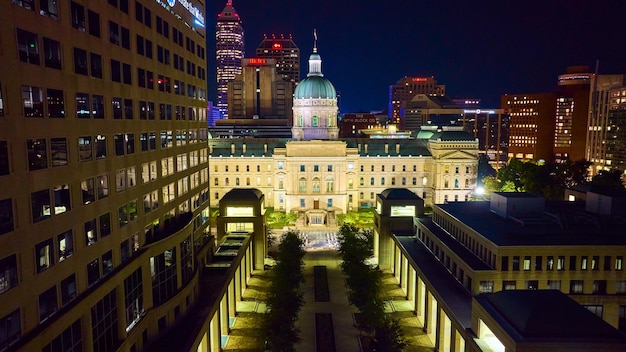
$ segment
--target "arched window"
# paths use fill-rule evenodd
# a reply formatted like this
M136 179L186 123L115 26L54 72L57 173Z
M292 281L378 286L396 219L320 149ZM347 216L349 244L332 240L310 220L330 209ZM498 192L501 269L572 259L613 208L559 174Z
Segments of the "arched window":
M364 178L362 177L361 176L359 182L360 186L364 186Z
M229 186L229 179L227 176L225 179L225 185L228 186Z
M457 179L455 179L454 186L454 188L459 188L459 180Z
M238 177L235 179L235 185L238 186L240 185L240 181Z
M216 176L216 178L214 178L214 185L217 186L219 185L219 180Z
M300 178L299 181L299 192L302 193L306 193L307 189L306 180L305 178Z
M312 118L312 126L314 127L318 127L319 125L319 117L315 115Z
M300 115L298 121L298 126L302 127L304 124L304 120L302 115Z
M444 182L444 188L448 188L449 186L449 181L446 179Z
M250 186L250 177L247 177L246 180L246 186Z
M370 180L370 185L373 186L375 184L374 177L371 177Z
M279 180L278 187L278 189L283 189L284 187L284 182L281 178L281 180Z
M383 176L381 179L381 185L384 186L385 184L385 179Z
M330 176L326 178L326 193L330 193L334 192L334 181L333 177Z
M312 181L313 191L313 193L320 193L320 179L318 177L314 177Z

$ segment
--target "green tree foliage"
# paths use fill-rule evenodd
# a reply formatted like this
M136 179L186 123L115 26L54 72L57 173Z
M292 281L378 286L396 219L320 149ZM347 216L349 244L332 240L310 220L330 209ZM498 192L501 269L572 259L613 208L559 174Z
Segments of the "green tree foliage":
M370 343L370 351L375 352L402 352L408 344L402 334L398 320L384 320L382 324L376 327L373 340Z
M361 230L353 224L344 224L340 229L338 235L340 246L339 251L343 261L341 265L347 281L350 302L360 311L362 318L359 328L367 333L373 334L375 343L369 348L376 347L376 351L397 351L394 349L380 349L384 346L399 346L400 350L405 345L397 321L385 319L382 278L384 273L377 267L374 268L366 264L366 260L373 255L373 231ZM384 338L376 334L390 333Z
M486 194L492 194L490 193L501 191L502 186L501 181L494 176L487 176L482 179L484 189Z
M623 174L618 170L609 170L611 171L600 170L592 179L590 183L593 187L599 190L606 191L623 191L625 188L623 182L621 178Z
M283 236L277 255L277 264L272 270L272 279L266 303L269 311L265 316L264 327L269 347L272 351L290 352L295 350L295 345L300 341L299 330L295 325L298 314L303 304L303 296L300 286L304 282L303 269L303 259L305 252L303 248L303 243L296 232L289 232Z
M580 184L585 183L590 163L583 159L575 161L567 161L560 163L553 163L537 164L533 162L525 162L515 158L509 160L509 164L499 170L496 177L497 181L493 179L487 178L483 180L487 189L492 192L496 191L509 192L527 192L541 195L548 199L563 199L564 189Z

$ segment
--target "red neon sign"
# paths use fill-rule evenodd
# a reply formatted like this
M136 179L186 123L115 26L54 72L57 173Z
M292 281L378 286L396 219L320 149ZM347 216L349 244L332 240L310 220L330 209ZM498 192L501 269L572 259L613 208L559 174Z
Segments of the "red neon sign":
M279 43L274 43L273 45L273 49L281 49L282 47L283 46Z
M247 60L250 65L265 65L267 62L267 60L262 58L251 58Z
M412 80L411 78L412 82L426 82L427 80L427 78L412 78Z

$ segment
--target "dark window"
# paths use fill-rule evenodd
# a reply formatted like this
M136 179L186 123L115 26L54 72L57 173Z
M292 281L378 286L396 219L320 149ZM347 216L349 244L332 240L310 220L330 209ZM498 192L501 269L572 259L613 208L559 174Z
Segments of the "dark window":
M605 280L595 280L593 281L592 292L594 294L606 294L607 281Z
M20 339L21 333L20 310L16 308L16 310L1 318L0 319L0 347L3 351L7 350L9 346L13 345L15 343Z
M96 119L104 119L104 107L105 103L104 100L104 96L98 95L92 95L91 100L92 106L92 110L93 118Z
M88 18L89 34L99 38L100 36L100 18L99 14L90 10L88 10Z
M542 264L542 256L536 256L535 266L535 270L537 271L541 271L543 267Z
M49 344L43 347L42 352L53 352L57 351L72 352L82 352L82 343L81 328L80 319L75 321L72 325L67 328L60 334Z
M176 248L174 248L167 250L161 254L151 258L150 259L153 268L152 273L152 286L154 305L156 306L161 304L167 300L176 292L177 280L176 257Z
M128 0L120 0L119 3L120 6L119 7L121 11L127 14L129 13L129 11Z
M124 154L125 147L124 146L124 135L122 134L116 134L115 133L114 138L115 156L123 156Z
M132 84L132 80L131 67L129 64L123 63L123 83L126 84L130 85Z
M67 165L68 161L67 142L67 138L51 138L50 142L50 146L52 167Z
M70 7L73 27L78 29L82 31L85 31L85 11L83 6L76 3L72 1Z
M86 118L86 119L90 118L90 102L89 95L86 93L76 93L76 114L77 118Z
M147 27L151 28L152 23L151 18L151 12L147 7L145 8L144 9L144 15L143 22Z
M135 3L135 14L136 20L142 23L143 23L143 8L142 4L137 1Z
M144 88L145 88L146 84L145 70L141 68L138 68L137 71L137 78L138 86Z
M60 43L57 41L43 37L44 58L45 66L50 68L61 69L62 67L61 52Z
M164 20L163 23L163 32L162 34L167 38L169 38L169 24L168 22Z
M18 280L17 265L16 256L14 253L13 255L0 259L0 293L7 291L14 287L18 286Z
M117 97L113 97L112 100L112 106L113 118L116 119L122 119L122 98Z
M94 261L90 262L87 266L88 282L88 286L92 286L100 280L100 276L99 259L95 259Z
M102 275L105 276L112 272L113 270L113 265L112 252L110 249L109 251L105 253L102 257Z
M73 253L73 239L72 230L69 230L57 236L57 246L59 261L60 262L70 257Z
M512 266L512 270L515 271L519 271L520 269L520 257L518 256L514 256L513 259Z
M4 116L4 106L2 92L2 88L0 83L0 117L3 116Z
M27 139L27 151L29 166L29 171L44 169L48 167L48 163L46 141L45 139Z
M143 298L142 274L141 269L138 269L127 277L124 281L125 304L126 312L126 317L127 329L133 325L140 319L144 311Z
M152 59L153 57L153 48L152 41L151 41L147 39L145 41L145 56L148 58Z
M138 35L136 37L136 49L138 54L143 55L145 54L145 48L144 39L142 36Z
M48 16L54 19L58 19L58 6L57 1L53 0L40 0L40 14L46 16Z
M36 268L37 273L41 273L54 265L54 260L53 243L52 239L48 239L39 243L35 246Z
M47 107L48 117L51 118L65 118L64 95L62 90L52 89L47 89L46 94Z
M151 71L146 71L146 78L147 88L150 89L154 89L154 79L153 72Z
M501 260L501 271L508 271L509 263L509 257L507 256L503 256Z
M570 260L569 269L570 271L575 270L576 270L576 256L570 256Z
M85 50L77 48L73 48L74 58L74 69L75 73L84 75L88 75L88 70L87 53Z
M111 234L111 226L110 213L106 213L99 216L99 225L101 239Z
M121 64L119 61L115 60L111 60L111 80L115 82L121 82Z
M13 211L12 198L7 198L9 199L4 199L0 200L0 235L13 231L14 229ZM0 293L3 292L2 287L2 282L0 279ZM0 278L2 274L0 270Z
M124 115L125 119L133 119L133 103L132 99L124 99L123 102Z
M130 30L122 26L121 29L121 43L122 47L128 50L132 49L131 48L130 39Z
M77 288L75 274L73 274L61 281L61 301L63 306L71 301L76 298L77 292Z
M116 45L120 45L120 38L119 25L113 21L109 21L109 36L110 42Z
M54 286L39 295L39 314L40 322L44 321L55 313L56 313L58 309L57 300L57 295L56 286Z
M93 352L104 352L116 350L117 346L119 345L117 313L116 290L113 290L91 308L91 319L93 342Z
M103 78L102 65L102 56L94 53L90 53L90 54L91 76L97 78Z

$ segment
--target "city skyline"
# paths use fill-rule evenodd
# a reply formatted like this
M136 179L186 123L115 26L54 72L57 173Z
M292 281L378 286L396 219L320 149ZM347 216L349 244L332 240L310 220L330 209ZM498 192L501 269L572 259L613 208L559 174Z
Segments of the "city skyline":
M295 42L301 48L303 60L310 54L313 44L313 28L317 28L319 39L319 49L326 62L324 69L326 76L334 82L341 95L340 112L349 112L387 109L388 87L404 76L433 76L448 87L448 96L482 98L484 106L497 107L501 95L552 91L556 88L558 75L564 73L568 65L587 65L594 71L596 59L600 61L599 74L626 72L626 51L620 45L620 35L612 23L619 23L619 13L626 8L626 4L603 2L592 7L581 1L569 2L567 7L549 3L525 3L524 7L490 2L471 4L451 2L439 3L383 3L371 4L359 3L358 7L348 3L321 3L302 11L296 3L277 0L263 2L237 2L233 4L240 15L247 35L246 56L251 57L264 35L292 34ZM224 1L208 5L207 15L215 18L224 6ZM209 57L208 66L214 65L214 57ZM214 91L213 80L209 80L209 89ZM209 39L209 51L216 44ZM392 53L392 61L386 53ZM368 83L363 85L365 75Z

